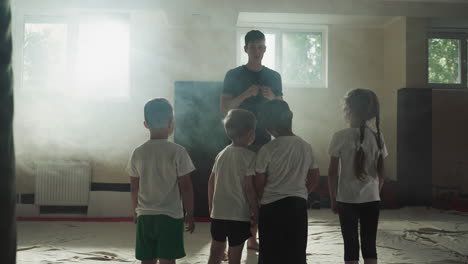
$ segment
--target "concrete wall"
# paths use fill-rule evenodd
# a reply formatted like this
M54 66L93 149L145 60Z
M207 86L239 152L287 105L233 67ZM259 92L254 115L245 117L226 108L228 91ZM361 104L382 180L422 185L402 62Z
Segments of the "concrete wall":
M86 102L40 95L33 95L19 92L17 97L16 140L18 159L18 192L32 192L34 188L32 161L54 159L58 160L79 159L89 160L93 165L93 181L114 183L129 182L124 169L132 149L147 138L146 132L142 125L142 106L148 98L161 96L173 101L174 91L174 81L190 80L195 81L222 81L227 70L236 66L236 29L198 29L166 26L161 28L159 19L154 19L154 14L147 11L134 11L131 17L131 99L125 102L102 101L98 102ZM383 78L382 74L383 32L380 28L357 28L336 25L329 28L329 89L292 88L284 87L285 98L290 103L295 114L294 127L297 133L313 145L317 154L321 170L325 175L328 164L327 148L332 132L345 127L341 107L341 101L346 91L355 87L375 88L380 86ZM31 116L31 110L35 109L36 118Z
M232 25L237 18L238 12L259 12L317 14L361 15L384 16L433 17L448 17L452 18L465 17L468 12L468 3L448 3L442 0L438 2L418 1L349 0L294 0L290 1L274 0L259 0L255 1L245 0L234 1L226 0L195 0L191 1L179 0L168 1L160 0L142 0L138 1L116 0L101 0L97 1L87 0L72 0L68 1L52 0L35 1L31 0L12 0L13 7L26 7L34 9L40 9L46 7L54 9L73 8L126 9L138 10L161 9L166 11L171 24L178 24L188 22L187 18L193 13L212 16L214 25Z
M397 90L406 87L406 65L407 51L406 46L407 42L406 29L407 18L403 17L398 17L384 28L384 39L383 44L384 48L383 59L383 83L378 87L377 92L380 99L381 107L381 119L382 127L386 142L389 155L385 161L385 173L388 178L397 180L396 169L397 117Z
M327 147L333 133L338 130L346 127L342 109L343 98L347 91L358 87L363 88L375 89L382 85L383 73L383 62L382 58L383 48L383 31L379 29L361 29L342 26L330 26L329 31L329 89L289 89L285 91L285 98L290 104L295 115L293 124L296 133L311 143L315 150L322 175L327 175L329 157L327 153Z
M422 88L427 87L427 29L428 19L424 18L407 18L406 21L406 84L407 88Z
M381 99L382 111L382 126L390 154L386 162L387 177L396 179L396 90L403 87L420 87L425 84L425 28L428 17L462 17L468 15L468 4L416 3L356 0L352 1L337 0L331 1L322 0L285 2L281 1L192 1L190 5L175 1L69 1L65 4L61 1L50 0L39 3L35 1L17 0L14 4L14 11L43 9L43 5L55 11L65 8L85 8L89 10L131 10L131 96L129 100L115 101L85 102L68 98L55 98L49 94L21 92L21 87L16 88L16 103L15 132L18 168L18 193L34 192L34 179L31 165L33 161L52 159L86 159L93 164L93 182L127 183L128 179L124 169L131 150L147 138L147 133L142 124L142 107L147 99L158 96L174 100L174 81L222 81L226 71L236 66L236 21L238 12L291 12L316 14L394 16L403 16L382 27L356 27L352 25L330 25L329 30L329 87L325 89L284 88L285 98L290 104L295 115L294 122L295 131L314 146L322 174L326 174L328 163L327 146L333 132L346 126L341 109L341 101L346 91L358 87L375 89ZM20 43L21 37L17 34L15 43Z
M93 166L93 182L120 183L128 183L128 176L125 171L126 164L133 148L147 140L148 134L143 125L143 105L149 99L155 97L164 97L173 102L174 98L174 82L183 80L204 81L222 81L226 70L235 66L235 31L203 30L189 30L180 27L172 28L166 25L161 27L161 21L155 13L143 11L134 11L131 15L131 49L130 53L131 73L130 87L132 95L126 100L120 101L103 99L94 101L66 98L46 93L28 93L21 91L21 87L17 87L16 102L15 134L18 168L17 172L18 192L29 193L34 191L33 162L43 160L57 160L58 162L77 159L90 161Z

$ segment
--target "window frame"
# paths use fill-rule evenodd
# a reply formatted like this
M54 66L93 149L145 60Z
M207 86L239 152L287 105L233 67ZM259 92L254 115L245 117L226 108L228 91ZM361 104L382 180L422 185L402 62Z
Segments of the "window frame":
M275 52L275 70L282 74L283 62L283 34L288 33L302 33L306 34L311 33L322 33L322 65L321 69L323 80L319 82L307 84L308 83L299 83L283 82L283 87L296 89L297 88L315 89L328 88L328 26L321 25L299 24L281 24L261 23L256 25L256 27L238 27L236 37L237 48L236 59L236 65L238 66L243 65L241 61L241 52L243 52L244 43L240 38L242 35L255 28L261 31L265 34L275 34L276 43L275 44L276 51ZM267 45L268 50L268 42Z
M426 80L428 87L432 88L453 89L468 89L468 62L467 58L468 54L468 33L460 32L429 31L427 35L426 62L426 72L427 80ZM434 38L443 39L455 39L460 41L460 54L459 59L460 67L459 71L460 77L460 84L452 83L454 84L434 83L430 83L429 78L429 41Z

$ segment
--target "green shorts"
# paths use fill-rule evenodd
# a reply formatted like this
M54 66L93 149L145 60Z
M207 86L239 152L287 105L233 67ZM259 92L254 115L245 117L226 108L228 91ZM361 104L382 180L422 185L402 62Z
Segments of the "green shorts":
M181 258L185 256L184 243L183 239L184 225L183 219L177 219L164 215L142 215L137 218L136 249L135 251L136 255L136 259L140 260L167 259L169 260Z

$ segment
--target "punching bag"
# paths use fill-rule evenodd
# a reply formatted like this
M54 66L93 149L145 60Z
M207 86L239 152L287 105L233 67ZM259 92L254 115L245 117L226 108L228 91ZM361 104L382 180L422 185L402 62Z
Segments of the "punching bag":
M9 0L0 0L0 176L1 180L0 187L0 208L2 212L0 215L0 259L2 263L11 264L16 263L16 235L15 212L15 167L12 124L13 126L13 86L12 63L11 15Z

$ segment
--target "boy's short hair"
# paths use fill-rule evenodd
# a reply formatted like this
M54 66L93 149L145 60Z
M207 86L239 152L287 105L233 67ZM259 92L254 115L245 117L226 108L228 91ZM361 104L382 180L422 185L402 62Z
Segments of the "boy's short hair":
M251 131L255 129L256 125L256 120L255 115L251 112L246 110L240 109L234 109L229 111L223 121L227 136L232 140L239 139L244 137Z
M287 132L292 130L292 121L293 115L288 105L284 100L274 99L264 104L260 112L260 116L259 118L261 123L265 128L277 131L278 132Z
M257 30L250 30L245 36L245 46L249 45L247 44L254 41L265 40L265 36L261 31Z
M163 98L155 98L150 100L145 104L144 109L144 115L145 121L149 128L158 129L163 128L167 128L169 123L173 118L173 109L169 101Z

